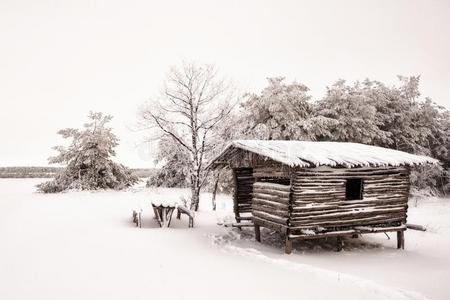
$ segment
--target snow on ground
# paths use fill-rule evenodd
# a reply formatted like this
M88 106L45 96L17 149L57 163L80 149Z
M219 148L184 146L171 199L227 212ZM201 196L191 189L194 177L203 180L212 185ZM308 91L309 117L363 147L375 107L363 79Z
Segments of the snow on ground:
M190 229L185 215L181 220L173 219L171 228L159 229L150 206L151 200L178 199L189 194L185 189L148 189L141 187L122 192L72 192L54 195L34 194L34 185L41 181L36 179L1 179L0 186L0 299L165 299L257 299L450 299L450 293L450 199L422 199L409 212L409 221L429 226L428 232L406 231L406 251L397 250L394 234L389 241L384 234L368 235L360 239L348 239L343 252L333 252L333 242L311 242L294 244L295 249L292 255L283 255L281 238L267 230L262 231L263 244L255 243L251 229L240 230L217 226L216 222L227 218L232 205L228 196L219 195L217 212L210 211L210 195L203 193L200 212L196 213L195 228ZM131 222L132 209L143 207L143 228L136 228Z

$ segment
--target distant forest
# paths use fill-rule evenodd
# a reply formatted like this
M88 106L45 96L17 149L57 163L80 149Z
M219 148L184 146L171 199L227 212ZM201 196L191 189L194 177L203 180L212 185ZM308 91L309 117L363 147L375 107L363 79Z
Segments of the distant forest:
M0 167L0 178L52 178L62 170L64 169L60 167ZM141 178L147 178L155 174L155 169L136 168L138 169L132 169L134 174Z

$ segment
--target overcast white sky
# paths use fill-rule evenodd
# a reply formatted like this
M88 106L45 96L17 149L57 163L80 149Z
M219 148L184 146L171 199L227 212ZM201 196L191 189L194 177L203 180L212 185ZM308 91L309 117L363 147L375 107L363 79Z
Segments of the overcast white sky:
M223 73L239 82L243 90L256 92L265 86L265 77L284 76L289 80L298 80L311 88L311 94L316 98L322 97L326 86L341 78L351 81L368 77L392 84L396 82L396 75L421 75L421 92L443 106L450 108L450 1L279 1L145 1L79 0L73 1L27 0L0 0L0 165L46 165L52 147L60 142L56 132L60 128L81 126L89 110L102 111L114 115L113 126L122 143L118 150L118 160L131 167L147 167L153 165L146 146L135 147L143 135L131 132L128 128L134 125L138 106L158 92L168 67L184 59L216 64Z

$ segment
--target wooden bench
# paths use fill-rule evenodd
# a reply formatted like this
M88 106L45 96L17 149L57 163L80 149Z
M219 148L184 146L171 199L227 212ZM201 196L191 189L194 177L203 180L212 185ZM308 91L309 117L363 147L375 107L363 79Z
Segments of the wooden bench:
M187 207L179 205L177 208L177 219L179 219L181 218L181 214L185 214L188 215L189 219L189 228L194 227L194 212L188 209Z
M138 227L141 228L142 222L141 223L142 218L141 217L142 213L142 209L136 209L134 210L133 211L133 223L135 223L137 228Z

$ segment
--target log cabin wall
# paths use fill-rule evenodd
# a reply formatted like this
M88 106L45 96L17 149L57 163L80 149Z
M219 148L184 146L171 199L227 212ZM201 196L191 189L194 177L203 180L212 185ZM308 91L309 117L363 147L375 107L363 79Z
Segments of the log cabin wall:
M289 223L290 211L290 185L260 181L254 183L253 188L252 209L253 223L282 232L286 231Z
M290 185L290 168L279 163L265 158L253 153L246 151L235 151L226 156L227 164L233 169L234 185L234 211L237 223L243 220L251 220L252 218L248 216L241 217L241 214L252 212L252 201L253 185L255 181L259 181L276 183Z
M409 170L405 167L369 168L358 168L348 169L340 168L320 167L318 168L307 168L297 170L293 176L292 187L292 207L289 222L290 232L301 234L306 230L317 229L328 231L349 228L353 226L379 225L383 226L398 225L406 223L409 188ZM347 200L346 195L346 185L348 179L361 179L362 185L362 199Z
M289 221L290 212L291 176L290 168L286 167L270 166L256 166L253 171L253 175L255 178L255 182L253 186L252 205L252 214L254 223L266 227L282 232L286 231Z

